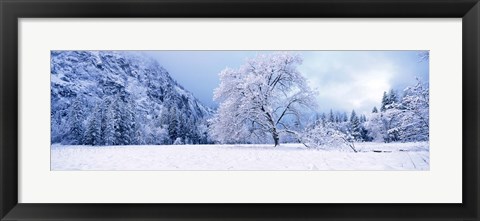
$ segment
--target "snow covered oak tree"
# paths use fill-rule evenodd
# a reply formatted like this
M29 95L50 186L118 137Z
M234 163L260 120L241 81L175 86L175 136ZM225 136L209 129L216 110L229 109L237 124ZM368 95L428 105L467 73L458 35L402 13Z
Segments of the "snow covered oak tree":
M251 59L247 59L246 63L237 69L226 68L220 74L220 85L214 90L214 99L220 103L217 113L210 122L212 126L210 132L213 138L222 143L255 142L273 142L276 147L280 142L280 135L288 133L298 137L298 132L293 129L292 122L300 122L302 111L314 105L313 93L308 86L305 79L297 69L302 62L301 55L283 52L269 54L263 54Z

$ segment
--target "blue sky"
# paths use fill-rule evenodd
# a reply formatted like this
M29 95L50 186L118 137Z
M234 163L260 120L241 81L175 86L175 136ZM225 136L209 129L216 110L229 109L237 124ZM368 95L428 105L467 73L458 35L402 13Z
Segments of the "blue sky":
M303 56L303 63L298 68L307 80L311 88L316 90L318 94L318 103L319 111L327 112L331 109L348 112L354 109L359 112L364 113L370 112L374 105L378 107L384 91L392 89L401 92L407 86L414 84L417 77L428 83L429 67L428 61L420 62L419 51L295 51ZM227 67L238 68L244 63L246 58L250 58L263 53L272 53L272 51L146 51L145 53L158 61L170 74L176 80L205 104L212 107L218 106L213 100L213 91L219 84L218 73Z

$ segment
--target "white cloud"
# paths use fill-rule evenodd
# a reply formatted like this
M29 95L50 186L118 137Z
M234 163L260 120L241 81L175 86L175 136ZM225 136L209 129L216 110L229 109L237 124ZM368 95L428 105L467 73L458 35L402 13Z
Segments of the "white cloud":
M299 69L306 77L309 82L310 86L318 91L318 99L321 111L326 111L331 108L335 110L350 111L352 108L359 112L369 113L374 105L378 107L383 91L387 91L391 88L393 77L398 73L397 68L394 63L389 60L373 54L362 52L364 53L327 52L318 53L312 52L304 55L304 62Z

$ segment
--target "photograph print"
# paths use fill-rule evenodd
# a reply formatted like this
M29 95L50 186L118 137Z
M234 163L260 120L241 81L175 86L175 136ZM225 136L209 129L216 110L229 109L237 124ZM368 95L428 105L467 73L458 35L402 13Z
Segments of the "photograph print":
M360 171L429 170L430 153L429 136L429 51L203 51L81 51L60 50L51 52L51 170L58 171L86 170L101 171L129 170L244 171L305 171L309 170L322 171L337 170Z

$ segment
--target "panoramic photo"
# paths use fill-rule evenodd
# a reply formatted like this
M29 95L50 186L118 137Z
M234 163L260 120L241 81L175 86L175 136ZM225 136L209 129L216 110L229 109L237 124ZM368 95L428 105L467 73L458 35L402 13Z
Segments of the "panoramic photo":
M126 170L218 170L262 171L315 170L325 171L332 170L429 170L429 51L71 51L51 51L51 170L65 171L78 170L101 170L105 171Z

